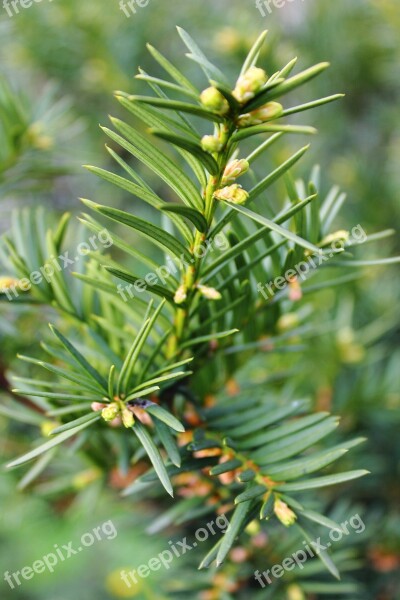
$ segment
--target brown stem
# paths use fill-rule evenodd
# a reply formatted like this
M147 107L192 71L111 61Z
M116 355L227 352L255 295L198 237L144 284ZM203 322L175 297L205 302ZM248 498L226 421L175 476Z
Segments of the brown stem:
M44 409L38 406L32 401L25 397L15 393L12 390L11 385L6 375L6 367L0 359L0 390L4 391L20 404L40 414L45 414Z

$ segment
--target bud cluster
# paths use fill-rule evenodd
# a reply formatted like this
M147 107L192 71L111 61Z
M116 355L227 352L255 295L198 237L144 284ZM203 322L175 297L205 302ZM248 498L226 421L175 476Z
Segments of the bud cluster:
M93 402L91 406L93 411L101 411L101 415L103 419L107 422L111 422L112 425L120 425L121 421L125 427L129 428L133 426L135 421L132 411L126 406L124 402L120 401L116 401L106 404L97 402Z
M236 159L230 161L226 166L221 179L220 188L214 192L214 198L231 202L237 204L243 204L248 200L249 194L235 181L249 170L249 163L244 159ZM262 91L268 80L268 76L264 70L255 66L251 66L237 79L232 95L240 105L244 105ZM276 102L268 102L264 106L240 115L236 120L236 126L240 128L258 125L277 118L283 114L283 106ZM230 107L226 98L216 87L212 86L205 89L200 95L200 101L205 108L221 116L229 115ZM204 151L212 154L222 152L226 143L216 134L203 136L201 140L201 146ZM184 287L180 286L175 294L175 303L180 304L185 302L187 294Z

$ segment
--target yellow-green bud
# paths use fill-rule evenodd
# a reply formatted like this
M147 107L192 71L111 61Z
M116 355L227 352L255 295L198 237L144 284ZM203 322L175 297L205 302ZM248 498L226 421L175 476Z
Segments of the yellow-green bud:
M278 499L274 502L274 510L275 514L281 523L288 527L294 523L297 517L295 513L290 509L286 503Z
M9 290L12 291L17 290L20 292L26 292L29 288L22 286L23 280L16 279L8 276L2 276L0 279L0 293L6 294Z
M252 66L237 80L235 88L232 93L233 95L239 103L245 103L254 97L261 89L268 79L266 72L262 69L254 66Z
M126 407L122 409L122 420L123 424L126 428L130 428L133 426L135 421L132 412Z
M303 592L300 587L296 584L291 584L287 589L287 600L306 600L306 598Z
M299 317L297 313L286 313L279 318L277 322L277 328L280 332L284 332L294 328L298 326L299 324Z
M344 230L339 230L326 236L319 244L320 247L324 247L337 242L344 242L348 241L350 235L348 231Z
M205 135L201 140L201 146L204 151L211 153L219 152L223 149L223 145L220 140L216 137L211 135Z
M12 286L16 286L17 288L19 280L13 278L8 276L3 276L1 277L0 278L0 291L11 288Z
M144 579L134 577L127 580L122 579L121 574L129 572L132 568L132 565L119 565L118 568L111 572L105 572L105 585L110 597L118 599L125 599L140 598L149 597L147 585L146 588Z
M223 115L227 114L229 111L229 105L227 101L223 95L214 87L211 87L204 89L200 96L200 100L204 107L213 112Z
M355 333L353 329L349 327L340 328L336 335L336 340L340 358L342 362L349 364L355 364L361 362L365 356L365 348L361 344L357 343Z
M214 288L198 284L197 287L201 294L206 298L210 300L220 300L222 297L220 293Z
M49 437L54 429L56 429L61 424L58 422L47 420L42 422L40 426L41 432L43 437Z
M72 480L72 484L75 489L83 489L96 480L101 476L101 472L96 468L92 468L81 472L76 475Z
M247 534L251 535L249 536L254 536L258 534L260 532L261 526L260 528L260 523L259 521L254 519L253 521L252 521L247 525L245 530Z
M281 116L283 112L283 108L281 104L276 102L269 102L263 106L249 113L244 114L240 116L237 122L238 127L246 127L261 124L277 118Z
M249 165L248 161L244 159L234 160L229 163L226 167L224 171L223 177L221 182L224 186L234 182L237 178L246 173L249 169Z
M113 420L119 415L120 411L119 405L115 402L108 404L103 410L102 409L101 415L104 420L108 422Z
M242 189L240 185L236 184L232 184L234 185L224 187L216 191L214 195L215 198L232 202L236 204L242 204L246 202L249 196L248 192Z
M40 150L49 150L54 144L54 140L48 135L44 134L44 125L39 122L33 124L28 128L27 132L27 136L29 141L32 146Z
M184 285L180 285L182 286L179 286L175 293L174 298L174 302L179 305L180 304L184 303L187 298L187 293L186 286Z

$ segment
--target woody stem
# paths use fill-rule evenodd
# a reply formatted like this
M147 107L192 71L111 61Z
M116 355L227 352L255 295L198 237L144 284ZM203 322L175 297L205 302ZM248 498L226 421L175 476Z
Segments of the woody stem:
M177 354L179 347L179 343L186 328L187 323L195 293L196 280L204 257L200 251L203 244L207 239L210 230L215 208L215 202L214 195L218 188L223 174L229 158L229 151L227 150L216 156L219 166L219 171L217 175L211 175L208 180L206 188L204 192L204 215L207 221L207 230L204 232L196 231L191 251L193 257L192 264L188 266L182 277L181 285L185 291L187 297L184 307L177 306L176 311L174 325L174 330L168 341L167 357L172 358ZM234 126L222 125L220 134L221 140L225 148L230 147L228 143L234 130Z

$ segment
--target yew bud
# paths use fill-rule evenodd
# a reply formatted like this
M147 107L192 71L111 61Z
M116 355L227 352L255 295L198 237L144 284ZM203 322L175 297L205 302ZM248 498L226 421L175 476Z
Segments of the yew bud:
M283 112L283 108L281 104L276 102L270 102L255 110L240 116L237 122L238 127L246 127L261 124L277 118L281 116Z
M182 285L180 286L179 286L175 293L174 297L174 301L176 304L180 304L184 303L187 298L187 293L186 286Z
M114 402L108 405L102 410L101 415L104 420L108 422L109 421L113 421L119 414L120 410L118 404Z
M242 189L240 185L236 184L231 185L223 187L215 192L214 197L218 199L232 202L236 204L244 204L247 200L249 196L248 192Z
M244 159L234 160L229 163L225 168L222 180L222 185L227 185L234 182L237 178L246 173L249 169L249 165L248 161Z
M286 503L278 499L274 503L274 510L275 514L282 524L288 527L294 523L297 517L295 513L290 509Z
M202 285L199 284L197 287L201 294L206 298L210 300L220 300L222 297L220 293L214 288Z
M220 140L216 137L211 135L205 135L201 140L201 146L204 151L211 153L219 152L223 149L223 145Z
M266 73L263 69L253 66L252 66L237 80L235 88L232 93L238 102L243 103L248 101L253 98L266 82L268 78Z
M200 96L200 100L204 107L213 112L223 115L227 114L229 111L229 105L227 101L221 93L214 87L211 87L204 89Z

